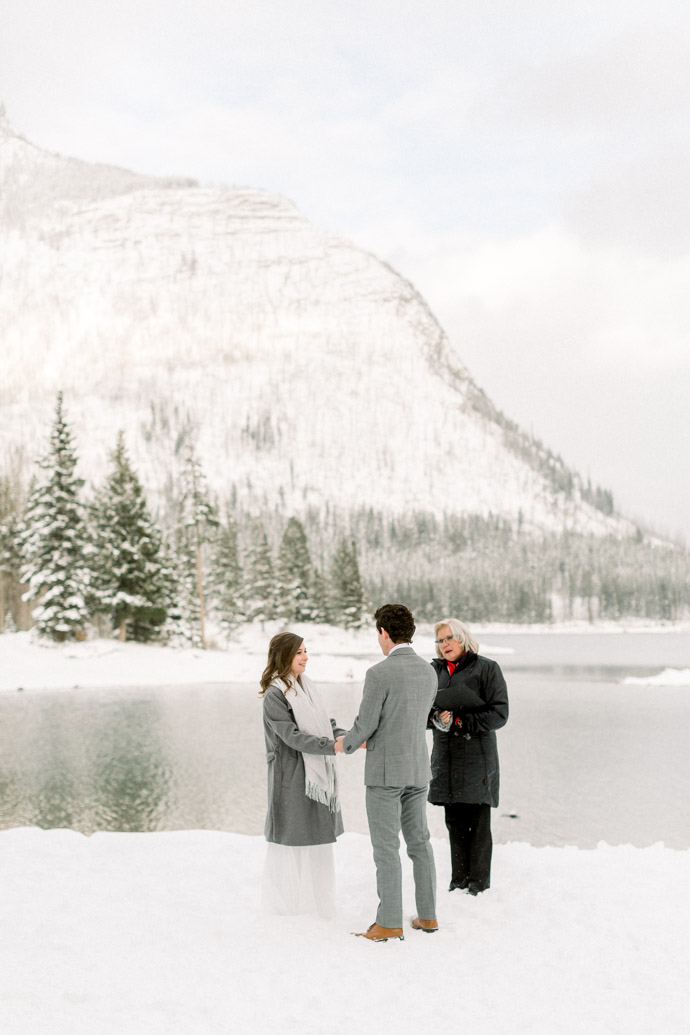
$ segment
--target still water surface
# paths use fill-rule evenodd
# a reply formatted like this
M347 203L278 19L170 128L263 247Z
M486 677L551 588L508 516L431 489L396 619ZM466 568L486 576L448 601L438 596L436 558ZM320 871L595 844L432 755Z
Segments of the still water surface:
M690 687L625 686L625 675L650 675L667 667L690 668L690 635L670 634L643 635L621 634L576 636L509 634L487 636L481 648L500 662L509 684L511 715L508 725L498 733L502 775L501 805L494 813L493 828L495 841L523 840L535 844L594 846L600 841L644 846L660 841L673 848L690 848ZM260 704L254 685L201 685L0 694L0 826L68 827L88 833L98 830L138 831L209 828L253 834L263 833L266 778ZM345 829L367 833L363 788L363 751L350 759L339 758ZM331 714L345 727L354 719L361 696L360 684L321 684ZM441 808L427 807L433 836L445 835Z

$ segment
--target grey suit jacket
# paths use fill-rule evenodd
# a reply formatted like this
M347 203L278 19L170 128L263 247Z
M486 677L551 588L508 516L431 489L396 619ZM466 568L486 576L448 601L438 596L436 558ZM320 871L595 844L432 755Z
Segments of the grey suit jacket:
M346 753L350 754L366 740L367 748L364 783L369 786L423 786L429 783L430 771L426 734L427 721L437 690L437 678L431 666L416 654L412 647L404 646L367 671L359 713L352 728L345 736L343 744Z

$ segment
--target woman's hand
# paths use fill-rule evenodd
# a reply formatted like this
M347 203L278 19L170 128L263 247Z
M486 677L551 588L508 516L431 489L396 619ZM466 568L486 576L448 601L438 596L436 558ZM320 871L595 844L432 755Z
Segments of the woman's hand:
M443 723L450 723L452 718L452 713L449 709L440 713L440 718Z

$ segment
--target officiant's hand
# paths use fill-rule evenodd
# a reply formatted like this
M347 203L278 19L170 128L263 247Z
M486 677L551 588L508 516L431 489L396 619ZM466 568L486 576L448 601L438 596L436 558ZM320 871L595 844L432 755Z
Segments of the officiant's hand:
M345 753L343 745L344 738L344 734L335 739L334 748L334 753Z

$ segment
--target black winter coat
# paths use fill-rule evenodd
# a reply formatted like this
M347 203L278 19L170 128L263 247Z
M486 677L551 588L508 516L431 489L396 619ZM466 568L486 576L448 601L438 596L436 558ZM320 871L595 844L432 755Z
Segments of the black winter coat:
M508 704L507 687L499 665L491 659L469 652L459 659L451 677L445 660L435 658L431 663L437 673L439 687L432 714L447 710L452 711L451 730L445 733L433 726L432 776L428 799L433 804L461 803L499 805L499 765L495 730L504 726L508 718ZM462 719L461 728L455 723L456 718Z

